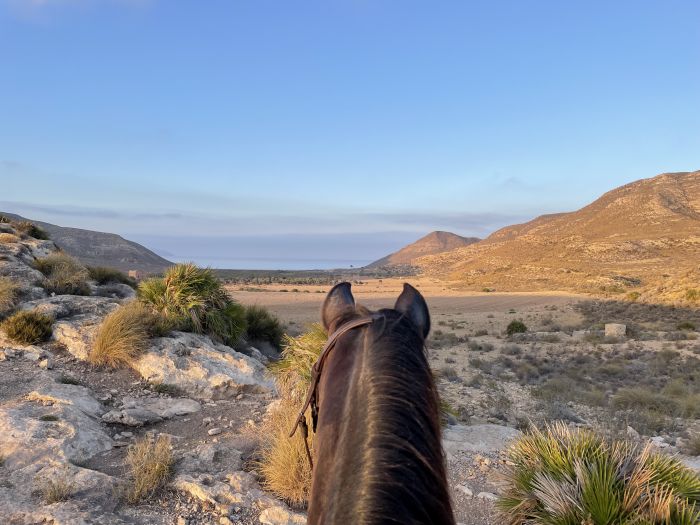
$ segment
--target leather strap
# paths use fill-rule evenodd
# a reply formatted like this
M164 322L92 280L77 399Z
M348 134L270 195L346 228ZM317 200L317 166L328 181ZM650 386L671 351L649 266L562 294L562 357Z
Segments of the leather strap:
M305 415L306 411L311 404L313 432L317 431L316 430L318 415L318 409L316 401L317 389L323 367L328 355L334 347L339 338L343 335L356 328L371 324L378 317L374 316L366 316L355 319L344 324L330 335L318 359L312 368L312 375L311 380L305 401L300 411L296 421L289 435L290 438L294 436L298 427L301 427L305 443L307 457L313 470L313 463L308 444L308 427Z

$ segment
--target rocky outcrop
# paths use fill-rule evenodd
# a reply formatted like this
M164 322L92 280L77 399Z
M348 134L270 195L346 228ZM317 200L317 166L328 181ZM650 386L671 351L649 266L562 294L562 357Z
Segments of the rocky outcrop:
M461 451L487 453L495 452L506 448L510 441L520 436L521 432L515 429L509 427L491 424L484 424L471 426L457 425L451 425L446 428L443 433L443 446L446 453L451 454Z
M227 346L215 343L207 336L174 331L171 337L153 339L153 346L132 366L138 373L150 382L176 385L193 397L203 399L231 398L243 392L258 393L272 392L274 388L272 380L266 376L266 369L259 361L235 351Z
M108 412L102 415L102 420L108 423L116 423L128 426L138 427L176 417L199 412L202 406L197 402L191 399L181 398L139 398L125 397L122 402L122 407Z

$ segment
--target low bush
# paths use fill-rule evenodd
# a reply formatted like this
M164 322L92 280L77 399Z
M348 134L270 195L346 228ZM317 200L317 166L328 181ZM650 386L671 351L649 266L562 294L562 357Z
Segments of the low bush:
M173 328L198 333L206 333L216 340L229 345L235 344L243 335L246 329L244 308L231 300L219 280L210 269L202 269L191 263L176 265L167 270L163 278L154 278L143 281L138 288L139 299L171 322Z
M27 235L36 239L43 240L48 240L49 236L47 232L38 226L33 223L29 221L21 221L19 222L14 222L13 225L16 231L20 232L22 234Z
M152 324L153 313L138 301L131 301L115 310L106 316L98 328L92 348L87 358L93 365L115 367L129 365L146 349L150 333L149 329Z
M7 244L20 242L21 239L17 236L13 234L4 232L0 234L0 244Z
M125 284L134 288L136 288L137 284L135 280L130 277L125 273L119 270L111 268L98 266L88 266L87 269L89 278L100 285L111 284Z
M282 338L285 334L279 319L266 308L260 306L254 305L245 307L245 313L246 335L250 341L266 341L279 350L282 346Z
M543 430L531 429L510 447L507 458L514 464L506 472L504 491L496 503L505 523L515 525L526 523L566 524L630 523L690 525L700 521L700 478L675 458L651 451L650 445L642 448L625 441L607 441L590 430L580 429L572 430L563 423L548 426Z
M71 295L90 295L91 291L88 282L89 275L87 269L73 257L63 253L55 253L35 261L35 267L46 277L41 285L50 293L54 293L58 295L68 294Z
M46 341L51 337L52 333L53 318L47 315L34 311L22 311L14 314L3 321L0 326L10 340L20 344L29 345L40 343Z
M17 299L19 290L19 286L9 277L0 277L0 316L1 316L11 310Z
M524 333L528 330L526 326L521 320L512 320L508 325L506 329L507 336L512 336L513 334L520 333Z
M279 404L269 415L260 427L259 435L261 443L259 467L266 489L294 505L302 505L307 501L310 490L312 472L307 458L301 430L297 432L293 438L289 438L289 432L295 421L299 410L304 400L311 378L311 369L318 357L328 337L320 325L314 324L308 332L295 338L285 336L282 353L282 359L271 367L281 396ZM309 446L313 455L313 433L309 434Z
M678 329L676 330L685 331L695 331L696 327L695 323L687 321L683 321L685 322L678 323L676 327Z
M129 503L137 503L143 499L152 495L165 485L172 473L173 457L171 443L168 437L161 435L154 440L147 438L138 441L130 447L127 453L126 461L131 479L131 483L126 492L126 498Z

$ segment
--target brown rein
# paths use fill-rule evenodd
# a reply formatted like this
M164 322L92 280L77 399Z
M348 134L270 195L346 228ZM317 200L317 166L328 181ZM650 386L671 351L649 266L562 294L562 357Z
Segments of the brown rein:
M293 437L298 427L301 427L302 433L304 440L307 458L312 469L313 469L313 462L308 443L308 427L305 415L306 410L311 406L312 418L312 428L315 433L318 417L317 390L323 366L328 355L334 347L339 338L343 335L356 328L371 324L378 317L374 316L366 316L347 322L330 335L318 359L312 368L312 376L306 399L300 411L297 419L289 435L290 438Z

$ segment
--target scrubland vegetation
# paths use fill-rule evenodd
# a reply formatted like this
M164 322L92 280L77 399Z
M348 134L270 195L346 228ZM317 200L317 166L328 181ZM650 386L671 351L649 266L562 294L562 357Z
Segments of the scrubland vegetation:
M30 345L39 343L48 340L52 333L53 318L45 314L33 311L21 311L10 316L1 323L0 327L9 339L20 344Z
M104 365L113 367L128 365L147 349L149 337L153 334L153 327L160 322L154 313L138 301L131 301L117 309L104 318L98 329L88 360L95 365Z
M87 269L89 278L100 285L111 284L125 284L134 288L136 288L136 281L123 272L119 270L112 268L97 266L89 266Z
M285 337L281 360L273 365L271 369L274 375L280 396L279 404L273 409L260 429L259 436L261 442L259 466L266 488L276 495L294 505L299 506L305 503L309 495L311 480L311 469L307 458L301 428L290 440L289 433L296 420L311 380L311 369L318 357L328 337L320 325L313 325L308 332L295 338ZM309 432L309 446L313 454L313 433Z
M8 277L0 277L0 318L5 314L10 311L15 304L17 297L19 287L15 281Z
M79 295L90 295L91 291L88 283L89 275L87 269L79 262L74 258L64 253L55 253L43 258L37 259L34 266L45 276L43 286L49 293Z
M591 431L584 429L571 429L560 422L540 430L533 428L509 449L508 456L512 464L507 473L505 490L497 504L507 524L544 523L555 525L613 523L631 523L689 525L700 522L700 478L674 458L652 450L650 445L638 446L626 441L608 441Z
M171 475L174 461L170 439L165 436L160 436L154 440L147 438L142 439L130 447L127 454L126 461L129 470L130 484L126 491L126 500L130 503L134 504L151 495L162 488Z

